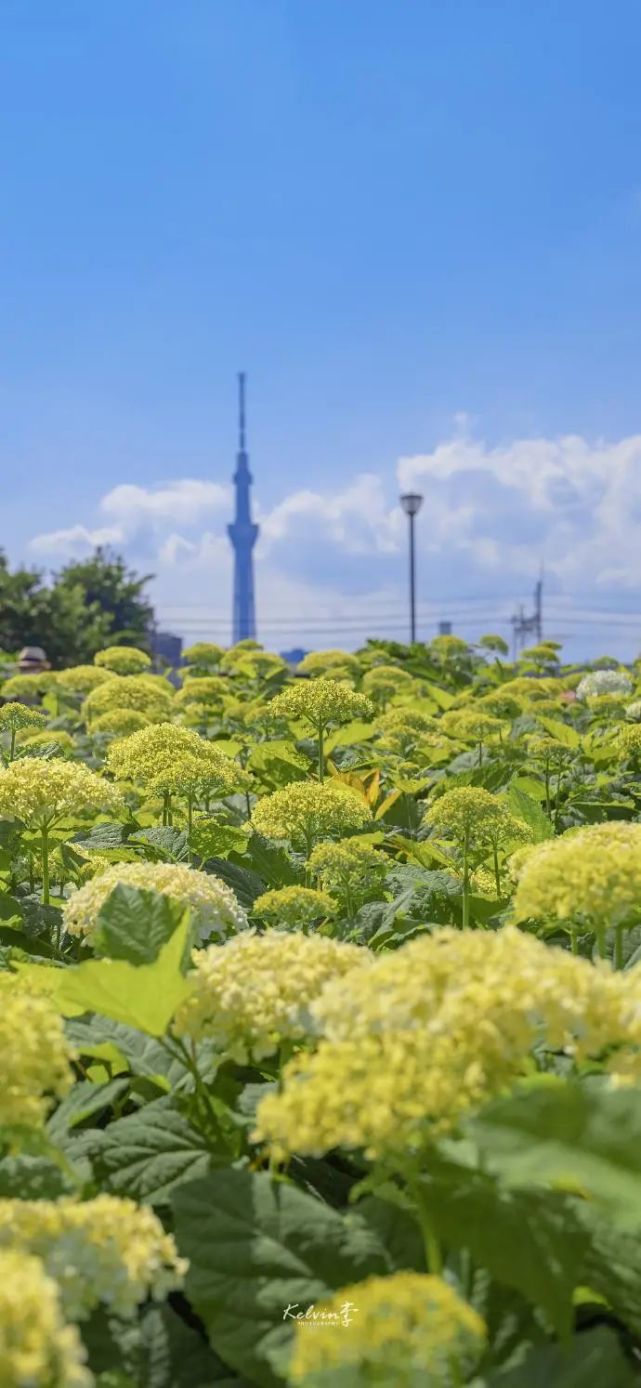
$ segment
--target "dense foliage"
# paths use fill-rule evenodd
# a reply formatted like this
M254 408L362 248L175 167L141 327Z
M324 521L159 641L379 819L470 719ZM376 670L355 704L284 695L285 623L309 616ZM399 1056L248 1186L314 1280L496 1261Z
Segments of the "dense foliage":
M145 594L148 577L142 577L129 570L123 559L99 548L89 559L68 563L48 581L39 569L19 567L11 572L5 555L0 551L0 650L12 653L29 644L45 647L50 661L57 667L89 661L117 635L121 643L146 645L154 611Z
M149 672L145 651L101 640L70 669L6 682L0 712L0 1274L0 1380L4 1388L359 1388L366 1385L450 1388L628 1388L641 1373L641 670L605 659L589 671L562 666L556 645L543 642L510 664L500 638L487 637L476 648L444 636L425 647L372 642L358 653L316 652L295 672L249 641L228 651L202 642L190 650L180 690Z

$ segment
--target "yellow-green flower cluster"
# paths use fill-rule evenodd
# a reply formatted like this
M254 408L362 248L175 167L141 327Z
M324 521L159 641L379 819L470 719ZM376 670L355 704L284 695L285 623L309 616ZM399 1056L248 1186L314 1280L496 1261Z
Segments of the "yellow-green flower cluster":
M362 796L348 785L335 781L320 783L299 781L286 786L259 800L252 809L251 821L256 831L274 840L290 840L294 847L311 849L317 840L354 833L370 821L372 813Z
M107 681L90 692L82 704L82 716L90 728L98 716L116 709L133 710L143 714L151 722L162 722L170 717L174 692L166 680L152 675L140 675L122 676L112 674Z
M95 1380L85 1367L85 1352L76 1327L65 1325L57 1283L48 1276L41 1260L10 1247L0 1250L0 1382L3 1388L90 1388Z
M196 1038L211 1037L219 1048L243 1063L251 1056L256 1060L274 1054L283 1042L293 1043L302 1040L310 1030L309 1006L330 979L359 969L371 959L366 950L321 936L272 930L261 936L246 932L222 945L195 952L194 990L179 1010L174 1022L175 1032Z
M178 1256L173 1237L165 1233L159 1220L150 1208L138 1205L132 1200L104 1194L83 1203L67 1196L55 1201L39 1200L0 1199L0 1249L14 1249L40 1258L48 1275L58 1284L65 1315L72 1320L83 1319L101 1302L117 1316L128 1318L133 1316L139 1304L149 1298L163 1300L168 1292L180 1286L187 1264Z
M495 844L504 839L516 837L528 837L527 826L517 819L498 798L481 787L463 786L447 791L431 804L425 818L428 824L463 843L474 844Z
M370 844L357 837L350 837L337 841L326 841L317 845L310 856L308 865L311 873L320 880L324 889L335 889L343 894L357 888L363 884L378 880L385 869L387 862L386 856Z
M478 711L474 708L461 708L444 713L439 724L447 735L465 742L482 743L489 739L498 737L503 731L503 725L500 719L492 716L488 713L483 711Z
M6 699L31 700L37 703L40 695L57 677L49 672L13 675L2 684L2 697Z
M641 751L641 723L633 723L620 728L616 741L616 749L618 757L622 760L638 761Z
M297 667L300 673L314 677L325 675L331 678L333 671L338 670L344 672L347 677L351 676L356 677L360 671L360 662L356 656L340 650L331 649L324 651L316 651L307 653Z
M296 885L291 885L278 889L270 890L260 895L253 903L252 913L260 920L289 929L304 929L323 919L336 915L339 905L327 892Z
M115 674L123 676L131 676L141 674L151 666L151 659L147 653L135 647L117 646L111 646L96 653L94 657L95 665L99 668L103 668Z
M220 676L213 675L187 678L182 688L175 696L175 704L180 707L195 703L209 704L213 703L220 704L223 698L229 691L229 682Z
M349 1373L349 1388L366 1388L393 1384L395 1388L455 1388L468 1379L484 1349L488 1330L482 1318L441 1277L401 1270L387 1277L372 1277L341 1289L328 1300L312 1306L296 1326L296 1337L289 1372L291 1382L304 1388L331 1388L332 1383L345 1381L341 1374Z
M214 643L204 642L198 642L183 650L183 658L188 661L190 665L202 669L214 668L220 664L225 653L224 648Z
M362 684L364 692L378 703L383 703L389 698L400 693L405 693L413 687L414 679L410 673L395 665L377 665L365 674Z
M19 702L7 703L0 708L0 731L8 731L12 733L27 728L40 729L46 724L46 717L42 712Z
M145 715L132 709L117 708L100 715L91 721L91 734L100 734L105 733L120 737L125 737L148 726L150 721Z
M547 919L582 922L598 930L634 921L641 917L641 824L614 821L567 832L559 838L547 840L528 855L520 872L514 902L515 919Z
M283 1092L265 1097L258 1110L256 1138L266 1141L278 1161L295 1152L319 1155L337 1146L364 1150L369 1157L411 1153L436 1137L454 1129L461 1116L503 1090L526 1071L532 1047L540 1042L580 1060L603 1053L613 1046L631 1045L629 1015L623 1016L625 996L618 975L509 927L497 932L441 930L410 942L395 953L377 956L369 968L328 984L310 1010L322 1038L315 1053L304 1052L285 1065Z
M73 1052L65 1036L63 1023L49 998L40 993L31 993L14 975L5 972L0 977L0 1051L2 1070L2 1084L0 1088L0 1127L42 1127L54 1100L65 1096L73 1081L71 1063Z
M331 723L342 723L358 718L368 718L374 715L374 707L365 695L354 692L349 686L340 682L319 677L308 681L300 681L287 687L271 701L266 710L268 717L307 720L315 729L322 730Z
M64 920L67 933L90 941L97 928L99 912L116 885L130 886L168 896L189 909L195 936L202 941L215 936L221 939L247 927L247 918L234 893L220 878L195 869L185 864L136 862L111 864L105 871L93 877L68 898L64 907Z
M106 669L100 668L96 665L79 665L55 672L55 687L60 688L73 694L87 695L94 689L103 684L111 678L112 672Z
M51 747L54 755L62 755L73 752L75 747L73 738L67 731L59 729L41 730L26 729L18 734L16 741L27 753L36 752L38 748Z
M122 800L115 787L83 764L56 759L52 760L21 758L0 771L0 817L19 819L29 829L49 828L63 818L81 816L86 813L107 810L116 812L122 808Z
M245 774L237 764L218 749L215 744L201 737L196 731L167 723L160 723L149 726L111 744L107 756L107 769L120 780L130 780L143 786L152 793L196 795L201 788L215 789L225 795L244 782Z

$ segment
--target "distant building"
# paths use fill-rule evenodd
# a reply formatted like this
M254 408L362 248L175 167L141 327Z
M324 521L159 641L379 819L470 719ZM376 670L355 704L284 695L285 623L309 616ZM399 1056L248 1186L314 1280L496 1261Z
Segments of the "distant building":
M280 652L281 657L288 665L293 666L298 665L308 653L304 648L294 648L288 651L284 651Z
M438 624L438 634L441 636L447 636L452 635L452 622L447 620L441 620Z
M252 477L249 467L249 460L245 445L245 373L241 372L238 377L239 389L239 447L234 478L236 504L234 522L228 526L228 533L234 552L234 574L232 628L233 643L256 636L253 551L259 532L259 526L252 521L251 510L251 493Z
M154 632L151 638L151 647L152 655L156 664L175 668L181 665L182 657L182 637L166 632Z

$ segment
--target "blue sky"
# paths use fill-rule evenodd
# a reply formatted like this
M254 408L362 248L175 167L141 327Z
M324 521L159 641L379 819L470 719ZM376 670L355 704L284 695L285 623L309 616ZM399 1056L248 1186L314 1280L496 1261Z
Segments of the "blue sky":
M635 0L536 0L179 0L29 0L5 0L0 9L0 316L0 459L5 480L0 538L12 557L54 567L104 537L158 575L155 592L166 625L222 631L229 607L229 552L224 533L234 446L234 371L249 371L250 443L264 537L258 559L259 615L267 644L353 642L368 627L401 628L405 599L404 527L395 507L399 478L426 491L419 526L420 598L426 633L438 614L473 632L471 611L493 628L532 587L542 560L554 615L548 631L571 637L571 653L638 650L635 625L596 630L577 612L634 611L641 578L641 402L641 89L641 13Z

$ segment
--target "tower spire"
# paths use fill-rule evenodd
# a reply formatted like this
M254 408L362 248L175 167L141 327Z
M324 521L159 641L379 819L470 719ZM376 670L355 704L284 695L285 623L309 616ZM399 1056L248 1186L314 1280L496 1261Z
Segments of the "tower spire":
M239 401L239 452L245 452L245 430L246 426L245 411L245 389L246 375L244 371L240 371L238 375Z
M251 508L251 491L252 479L246 447L246 406L245 395L246 377L245 372L238 372L239 442L236 467L233 479L235 488L235 519L228 527L228 533L234 552L234 580L232 626L234 643L247 638L256 637L255 618L253 551L259 532L259 526L252 521Z

